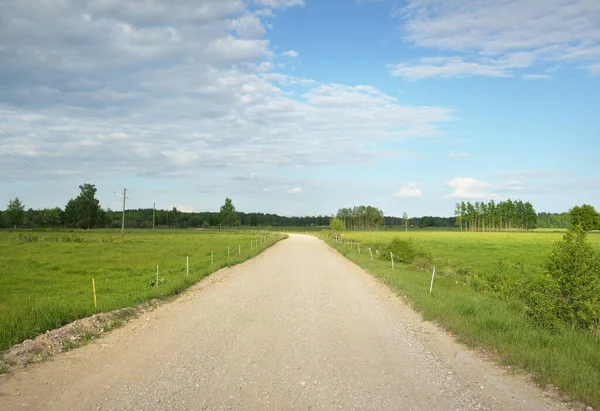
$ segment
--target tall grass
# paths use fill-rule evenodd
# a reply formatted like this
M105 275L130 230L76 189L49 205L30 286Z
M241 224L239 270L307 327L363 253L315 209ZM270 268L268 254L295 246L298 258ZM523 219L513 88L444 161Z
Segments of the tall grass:
M262 232L218 232L183 230L135 230L122 237L118 231L99 230L86 232L0 232L0 351L24 340L73 321L93 314L133 306L157 298L163 298L179 292L205 276L223 267L236 264L251 258L284 236ZM96 281L97 309L93 304L92 279ZM157 264L159 268L159 286L155 286ZM186 256L189 256L189 275L186 274ZM211 251L214 251L214 264L211 264ZM228 259L227 247L231 247ZM237 254L241 245L241 255Z
M490 353L502 364L515 366L532 374L540 384L553 384L575 399L600 408L600 339L590 332L574 329L551 332L537 326L526 316L524 303L516 299L502 300L493 295L478 292L459 280L453 275L445 275L443 271L436 273L432 294L429 294L431 272L416 271L412 266L397 264L393 271L390 262L376 258L372 262L365 248L360 255L356 246L352 247L327 239L331 246L406 297L415 309L423 314L424 318L437 322L453 332L459 340ZM494 244L494 236L485 234L468 237L457 233L442 233L442 238L434 238L432 233L427 233L433 237L417 237L421 245L434 244L434 248L425 246L425 251L433 253L434 259L438 250L444 259L452 258L454 251L463 249L462 257L467 256L472 269L484 271L493 268L495 258L503 256L508 265L510 258L520 254L519 245L526 248L531 261L543 261L543 252L550 251L552 243L562 237L541 240L538 244L530 243L528 250L526 245L529 239L518 238L518 234L512 234L513 239L500 235L496 238L499 244ZM349 237L364 240L382 237L375 233L350 233ZM490 250L501 252L490 257ZM531 249L538 250L538 256L532 253ZM456 258L452 264L459 264Z

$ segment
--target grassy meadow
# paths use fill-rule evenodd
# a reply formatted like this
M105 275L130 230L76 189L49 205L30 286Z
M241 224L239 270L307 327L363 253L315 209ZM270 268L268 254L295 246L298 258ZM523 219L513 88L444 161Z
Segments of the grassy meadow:
M407 299L425 318L442 324L460 340L489 354L500 363L531 373L539 384L553 384L573 398L600 408L600 335L584 330L569 328L552 331L539 327L528 317L526 304L519 298L519 290L531 277L543 275L543 261L556 242L562 239L563 233L505 233L501 232L485 233L411 231L406 232L343 232L342 237L347 241L341 242L325 237L328 242L348 258L388 284ZM426 258L418 258L410 265L398 264L392 269L390 259L377 256L372 261L367 247L382 248L395 237L410 239ZM600 234L588 234L588 241L600 252ZM434 265L436 269L433 291L430 295L431 269ZM489 288L494 283L501 284L497 289ZM360 241L361 253L355 243ZM503 290L504 285L513 290Z
M236 264L256 255L284 236L265 232L239 232L184 230L138 230L127 232L124 238L117 230L94 230L90 231L54 231L0 232L0 351L22 341L75 320L94 314L137 305L143 302L172 295L184 289L205 276L223 267ZM97 308L94 308L92 279L96 280ZM189 276L186 270L186 259L189 255ZM159 281L156 287L157 264L159 268ZM211 265L211 250L215 262Z
M517 264L522 265L524 271L529 274L542 274L544 258L551 251L554 244L563 238L564 232L488 232L431 231L394 231L346 232L343 236L348 239L367 245L388 244L393 238L412 239L416 247L432 255L435 263L441 266L453 266L460 267L473 273L487 273L498 270L498 267L513 268ZM600 252L600 235L592 232L587 239Z

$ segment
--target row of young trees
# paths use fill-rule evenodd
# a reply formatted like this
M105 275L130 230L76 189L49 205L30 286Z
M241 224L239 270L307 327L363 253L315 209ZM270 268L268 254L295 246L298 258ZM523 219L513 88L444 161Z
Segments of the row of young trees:
M456 224L460 226L461 230L474 231L494 231L520 229L528 230L536 227L537 215L533 207L529 201L524 203L520 200L509 200L496 203L493 199L487 203L478 201L473 204L469 202L456 203L454 213L456 217Z
M350 208L340 208L337 213L336 217L344 223L345 229L350 230L369 230L378 229L384 222L384 212L377 207L361 205Z

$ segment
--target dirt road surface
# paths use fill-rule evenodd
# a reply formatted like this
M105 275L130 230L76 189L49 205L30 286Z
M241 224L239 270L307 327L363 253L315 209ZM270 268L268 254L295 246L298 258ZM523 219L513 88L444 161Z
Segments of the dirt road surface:
M174 302L163 305L83 347L20 371L0 377L0 409L103 410L474 410L482 409L521 410L569 409L520 377L511 375L456 342L437 326L423 321L392 292L316 238L302 235L292 235L253 260L210 276Z

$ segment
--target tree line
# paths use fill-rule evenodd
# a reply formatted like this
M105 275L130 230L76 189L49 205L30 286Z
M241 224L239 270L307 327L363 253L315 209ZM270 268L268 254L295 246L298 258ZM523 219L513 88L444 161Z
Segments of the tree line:
M93 228L100 228L105 226L106 217L106 213L101 207L99 202L95 197L97 190L95 186L91 184L84 184L79 186L80 194L76 197L69 200L62 211L59 207L37 210L29 209L26 211L23 202L17 197L9 201L7 209L0 213L0 227L5 228L34 228L38 227L53 228L63 227L84 228L88 229Z
M248 226L257 227L262 226L299 227L320 226L324 227L329 225L331 216L284 216L268 213L248 213L236 211L231 199L227 198L219 212L184 212L174 207L170 209L156 209L151 208L137 209L129 209L125 211L125 228L148 228L157 227L180 228L206 228ZM80 195L69 200L63 210L59 207L39 209L26 208L22 201L17 197L10 200L6 209L0 212L0 228L121 228L123 212L118 210L103 209L96 197L97 189L93 184L84 184L80 186Z
M448 228L459 227L463 230L474 231L495 231L509 229L556 228L569 228L578 224L584 224L587 230L600 229L600 218L592 206L586 205L573 207L568 213L542 213L536 214L530 202L508 200L497 204L493 200L487 203L481 202L466 202L456 203L454 217L425 216L421 217L408 217L405 212L402 217L387 216L377 207L364 205L338 209L336 216L347 230L369 230L383 228ZM274 226L283 227L328 227L333 217L325 215L296 217L265 213L248 213L236 211L231 199L227 198L219 212L184 212L174 207L170 209L130 209L125 211L125 228L147 228L158 227L181 228L207 228L245 226L258 227ZM6 209L0 212L0 228L121 228L123 211L102 208L96 196L97 190L93 184L79 185L80 195L69 200L63 210L59 207L39 209L27 208L18 197L10 200Z
M456 217L456 223L462 230L471 231L497 231L518 229L527 230L536 228L537 219L537 215L531 203L508 199L507 201L497 202L491 200L487 203L478 201L474 203L468 202L464 202L456 203L454 213Z

